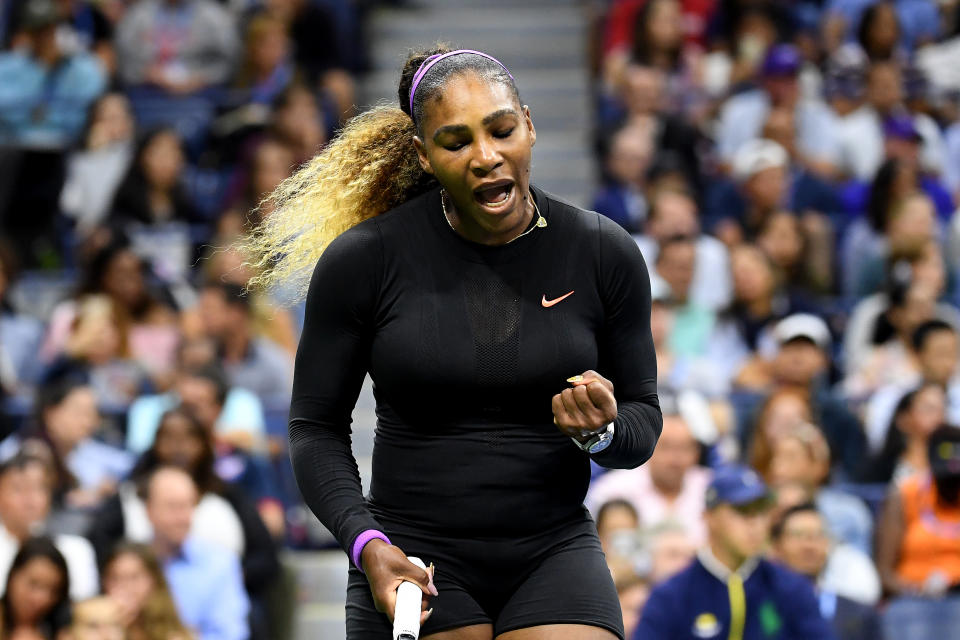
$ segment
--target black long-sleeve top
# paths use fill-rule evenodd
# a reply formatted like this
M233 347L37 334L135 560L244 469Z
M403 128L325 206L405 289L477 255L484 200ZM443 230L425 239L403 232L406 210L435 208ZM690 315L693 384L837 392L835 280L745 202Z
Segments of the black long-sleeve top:
M317 263L307 295L305 321L297 354L289 427L291 454L298 483L308 505L349 553L354 540L366 529L385 530L378 519L451 535L506 536L540 531L580 515L590 476L588 456L554 426L550 399L569 385L567 378L591 368L612 381L618 406L613 444L593 458L607 468L634 468L649 459L663 425L656 393L656 362L649 322L651 301L648 271L633 239L617 225L596 213L582 211L533 187L534 198L548 224L502 246L485 246L461 238L445 221L438 188L352 228L331 242ZM351 415L366 372L373 378L377 420L370 493L364 499L350 440Z

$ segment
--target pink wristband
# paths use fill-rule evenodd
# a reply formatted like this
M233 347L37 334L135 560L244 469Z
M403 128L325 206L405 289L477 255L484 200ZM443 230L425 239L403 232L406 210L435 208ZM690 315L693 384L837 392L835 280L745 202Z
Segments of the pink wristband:
M356 538L352 546L351 553L351 558L355 566L363 573L363 568L361 564L361 558L362 550L370 540L378 539L382 540L388 544L392 544L387 536L383 533L377 530L370 529L363 532Z

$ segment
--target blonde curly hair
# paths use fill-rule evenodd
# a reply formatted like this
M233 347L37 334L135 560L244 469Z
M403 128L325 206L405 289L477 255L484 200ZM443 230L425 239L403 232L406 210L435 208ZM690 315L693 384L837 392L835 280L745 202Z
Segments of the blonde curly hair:
M292 287L297 299L305 295L313 267L329 243L340 234L362 221L391 209L429 187L433 180L420 166L411 140L415 134L413 120L398 107L378 106L351 119L337 137L324 150L278 186L260 205L271 204L274 211L236 243L255 273L248 283L249 288L269 288L281 285Z
M410 90L414 73L429 56L453 50L446 44L438 44L433 49L410 53L402 70L398 90L399 107L380 105L351 119L335 139L320 153L277 187L260 205L270 204L274 211L233 245L246 257L246 264L255 274L247 284L249 289L268 289L282 285L296 299L302 299L306 294L314 265L333 239L355 225L397 206L437 184L436 180L421 168L412 139L418 135L425 102L440 92L447 77L466 71L479 73L491 81L507 84L520 101L514 80L500 63L475 55L452 56L435 65L421 81L415 94L412 111L410 105Z

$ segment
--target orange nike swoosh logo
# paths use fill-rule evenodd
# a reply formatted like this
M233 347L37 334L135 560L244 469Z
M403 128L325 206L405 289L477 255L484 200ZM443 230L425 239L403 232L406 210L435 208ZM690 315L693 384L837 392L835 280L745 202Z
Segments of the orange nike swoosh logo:
M546 299L545 294L542 298L541 303L543 307L547 308L552 306L560 302L574 293L572 289L571 291L555 299L551 300Z

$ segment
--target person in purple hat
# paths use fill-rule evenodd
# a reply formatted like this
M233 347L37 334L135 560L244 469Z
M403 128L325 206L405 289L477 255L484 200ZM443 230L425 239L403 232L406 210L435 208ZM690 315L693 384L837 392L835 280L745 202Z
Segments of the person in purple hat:
M706 520L709 542L699 552L690 566L654 589L645 605L632 640L692 640L710 638L727 638L731 640L832 640L834 636L830 626L821 615L812 585L806 578L762 556L770 531L770 513L774 501L769 489L757 473L743 466L733 465L717 469L706 493Z
M531 183L531 156L537 133L508 68L485 52L440 48L410 55L400 76L399 108L382 106L358 116L316 157L273 194L275 208L246 242L274 282L309 281L302 337L297 351L289 427L292 466L307 503L352 559L346 602L347 639L378 640L389 637L398 585L411 580L423 590L423 640L611 640L625 635L619 602L592 519L583 505L592 461L609 468L636 468L650 457L663 426L656 388L656 360L650 325L651 301L649 273L634 239L611 219L561 202ZM364 498L350 443L350 416L367 371L375 382L378 418L370 493ZM425 571L407 560L408 554L433 567Z
M733 95L722 107L717 126L717 145L720 156L727 163L731 163L736 151L749 141L759 137L771 109L782 108L793 110L795 114L798 155L804 165L820 174L831 175L837 162L836 131L836 115L821 101L801 96L798 77L803 62L797 49L789 44L776 44L769 49L761 66L758 88Z
M884 120L882 125L885 143L885 157L894 158L915 166L919 163L919 151L923 138L910 115L902 113L897 113L891 115Z

